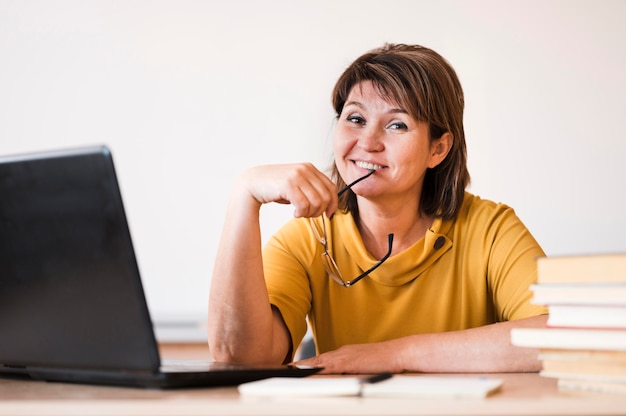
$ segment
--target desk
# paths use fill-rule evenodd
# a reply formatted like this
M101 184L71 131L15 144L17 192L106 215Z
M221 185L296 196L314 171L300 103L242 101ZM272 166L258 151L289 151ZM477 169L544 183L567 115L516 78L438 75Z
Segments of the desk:
M169 415L329 415L394 415L626 415L626 397L584 394L568 394L557 391L555 380L532 374L498 374L492 376L504 379L504 384L500 392L486 399L460 399L456 400L420 399L360 398L355 397L339 398L274 399L242 398L234 387L173 390L151 390L0 379L0 415L82 415L148 415L152 416ZM208 349L203 345L162 345L161 350L163 358L190 358L209 359Z

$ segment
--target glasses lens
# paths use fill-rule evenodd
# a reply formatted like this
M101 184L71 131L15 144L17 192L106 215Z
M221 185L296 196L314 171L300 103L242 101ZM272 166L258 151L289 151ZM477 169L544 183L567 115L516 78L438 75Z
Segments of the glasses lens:
M327 238L325 228L325 221L323 215L321 217L321 221L317 221L313 218L310 218L310 224L314 237L322 244L324 251L321 256L323 261L323 264L328 274L334 281L343 286L347 286L343 280L342 276L334 260L328 251L327 244Z
M347 286L334 260L326 250L322 255L323 263L326 270L330 277L337 283L343 286Z
M326 250L326 240L325 225L324 220L322 215L322 220L318 222L313 218L309 218L311 228L314 236L324 247Z

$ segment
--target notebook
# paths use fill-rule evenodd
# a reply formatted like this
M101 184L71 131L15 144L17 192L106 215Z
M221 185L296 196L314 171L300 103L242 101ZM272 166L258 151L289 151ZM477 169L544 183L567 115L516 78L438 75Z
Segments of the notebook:
M420 374L405 374L380 377L344 376L328 376L298 379L286 378L271 378L245 383L238 386L238 390L242 396L270 397L274 398L301 397L358 396L369 397L404 397L423 398L428 397L451 398L484 398L499 390L503 383L503 379L469 375L465 377L440 375L427 376Z
M0 160L0 374L54 381L159 388L236 385L270 377L300 377L315 373L321 369L295 366L254 366L214 362L162 362L160 357L136 259L111 153L106 146L3 157Z

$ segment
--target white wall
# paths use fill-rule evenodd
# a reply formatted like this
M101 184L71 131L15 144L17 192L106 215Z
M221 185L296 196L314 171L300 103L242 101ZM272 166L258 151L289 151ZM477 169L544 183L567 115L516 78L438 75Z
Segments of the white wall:
M626 217L625 213L626 141L623 128L626 117L626 1L526 1L274 0L176 1L0 0L0 150L1 154L108 143L115 158L150 307L156 318L204 317L212 267L229 189L234 177L250 165L310 160L323 169L329 164L332 115L329 98L333 83L348 63L362 53L385 42L420 43L438 50L456 67L466 92L466 128L473 193L512 205L550 255L626 250ZM265 238L291 215L290 207L266 206L263 211Z

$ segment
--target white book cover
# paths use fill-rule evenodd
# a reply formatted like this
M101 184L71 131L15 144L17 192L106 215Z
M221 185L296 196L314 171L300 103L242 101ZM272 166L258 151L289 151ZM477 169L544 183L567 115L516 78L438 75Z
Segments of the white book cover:
M591 328L616 329L626 329L626 307L622 306L572 305L553 305L549 307L549 315L547 323L548 327Z
M530 287L533 292L533 296L532 303L542 305L603 305L626 306L626 284L600 284L588 283L586 284L535 284Z
M279 377L250 382L239 385L238 389L241 395L245 396L268 397L359 396L370 397L431 397L454 398L480 398L485 397L499 389L503 383L503 379L471 376L466 377L409 375L395 375L385 380L374 383L364 382L364 378L353 376L318 376L299 378L283 378Z
M367 383L362 386L362 395L366 397L430 397L453 398L483 398L496 391L502 386L504 380L495 378L470 376L466 377L454 376L421 376L399 375L387 380L371 384Z
M626 351L626 330L604 329L582 329L574 328L570 329L562 328L515 328L511 330L511 341L513 345L521 347L563 349L586 349L609 350Z

